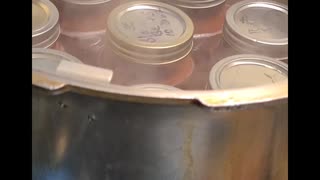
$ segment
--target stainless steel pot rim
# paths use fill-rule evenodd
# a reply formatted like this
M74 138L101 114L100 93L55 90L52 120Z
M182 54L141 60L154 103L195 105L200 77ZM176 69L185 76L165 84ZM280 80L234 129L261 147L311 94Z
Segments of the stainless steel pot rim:
M73 91L83 93L87 95L100 96L109 98L110 97L126 101L129 100L136 102L144 102L156 103L165 101L165 103L176 104L182 103L199 102L203 105L208 107L225 108L231 108L246 107L249 105L262 104L262 105L275 102L276 101L286 101L288 97L288 81L283 81L278 83L246 88L223 90L193 91L186 91L182 90L177 93L177 91L151 91L147 93L138 89L130 88L124 86L109 84L106 86L102 86L94 84L85 84L78 82L67 83L58 81L46 75L37 72L33 72L32 77L32 85L53 92L65 89L69 91ZM151 102L150 99L154 100Z

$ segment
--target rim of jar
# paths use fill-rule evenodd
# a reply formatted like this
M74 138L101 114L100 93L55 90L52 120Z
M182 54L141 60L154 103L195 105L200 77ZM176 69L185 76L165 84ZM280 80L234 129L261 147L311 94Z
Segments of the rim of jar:
M60 34L59 15L59 13L55 5L48 0L33 0L32 3L39 9L37 10L41 11L47 16L44 18L46 22L41 22L41 24L39 25L33 24L33 25L38 27L33 27L32 32L32 47L37 48L47 48L53 45L57 40ZM32 16L33 20L33 22L37 21L34 18L40 18L36 16ZM34 8L33 11L35 11Z
M188 56L192 49L193 45L193 36L194 28L192 20L181 10L168 4L152 1L135 1L133 2L125 3L117 7L110 13L107 28L107 39L109 40L111 48L116 54L128 60L141 64L160 65L172 63L180 60ZM174 19L181 22L182 27L181 33L173 40L167 40L163 42L160 35L154 38L160 38L160 41L150 42L138 39L144 34L131 35L125 32L121 32L121 27L124 22L119 21L120 17L138 7L140 11L142 6L147 11L158 11L161 13L168 13L175 16ZM134 22L130 21L130 23L139 24L139 22ZM135 19L140 20L140 17Z

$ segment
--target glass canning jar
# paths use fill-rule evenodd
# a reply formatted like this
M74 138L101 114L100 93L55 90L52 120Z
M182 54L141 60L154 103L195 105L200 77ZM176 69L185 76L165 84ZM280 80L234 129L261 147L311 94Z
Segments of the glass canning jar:
M77 32L88 32L106 30L106 24L109 13L115 6L120 3L116 0L51 0L57 7L59 11L60 15L60 21L62 32L63 34L67 34Z
M224 18L224 14L226 9L225 2L227 0L161 0L163 1L170 4L174 5L178 7L188 14L193 21L195 28L195 34L214 33L220 31L223 25Z
M32 0L32 47L35 48L43 48L62 49L62 47L58 40L58 39L60 35L60 28L58 20L59 20L59 13L57 9L54 4L53 4L48 0Z
M238 2L230 6L225 15L225 20L222 31L214 34L207 34L199 35L194 37L194 50L192 53L195 64L195 68L192 77L187 81L180 85L179 88L184 89L207 89L209 86L209 72L211 67L222 59L229 56L240 54L255 54L268 56L287 63L288 45L288 7L273 1L255 1L249 0ZM228 0L226 3L230 3Z
M286 62L288 58L288 6L272 1L259 1L247 0L245 1L241 1L232 5L225 14L225 22L223 28L223 40L221 40L220 46L213 51L214 54L221 52L226 53L226 56L243 53L258 54L275 58Z
M189 77L193 69L193 61L190 53L193 46L193 38L194 27L192 21L184 12L173 6L164 3L152 1L132 1L121 5L114 9L110 14L108 21L106 50L103 62L99 64L113 70L114 74L112 83L124 85L149 84L162 84L174 86L182 82Z

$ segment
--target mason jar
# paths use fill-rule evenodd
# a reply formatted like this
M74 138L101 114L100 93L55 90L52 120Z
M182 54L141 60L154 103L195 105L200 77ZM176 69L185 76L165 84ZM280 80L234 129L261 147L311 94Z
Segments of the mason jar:
M236 55L224 58L213 66L210 72L209 77L209 84L212 89L224 89L245 88L268 84L277 83L288 79L288 64L284 63L273 58L259 55L247 54L243 54L239 55Z
M107 37L107 45L104 58L100 64L108 68L113 69L114 73L114 77L112 83L124 85L149 84L161 84L174 86L182 82L189 77L193 69L193 61L190 53L193 46L193 38L194 27L192 21L184 12L173 6L164 3L152 1L134 1L120 5L111 12L108 20Z
M219 31L221 31L223 24L224 19L224 15L226 8L224 5L226 0L161 0L163 1L170 4L174 5L179 8L181 9L189 15L193 21L195 28L195 34L215 33Z
M287 63L288 49L288 7L273 1L259 1L247 0L245 1L239 1L234 4L234 1L226 1L226 6L232 5L228 9L225 15L225 21L221 32L208 34L194 35L194 48L192 55L195 62L195 66L192 77L178 86L181 89L196 90L203 90L209 88L208 80L210 69L213 66L222 59L229 56L240 54L258 54L271 57L284 62Z
M265 1L245 0L234 4L226 11L225 22L223 28L222 38L220 38L220 42L218 47L211 50L211 59L214 63L225 57L237 54L249 53L250 54L258 54L268 56L288 63L288 6L272 1Z
M118 0L51 0L56 5L58 9L60 14L61 34L61 42L63 45L66 52L82 60L85 64L95 65L99 61L104 50L105 36L106 26L107 20L109 13L119 2Z
M60 21L62 32L66 34L74 32L83 32L102 31L106 29L106 23L108 16L109 12L118 4L118 0L51 0L57 7L59 11L60 15Z
M60 28L58 20L59 20L59 13L57 9L54 4L53 4L48 0L32 0L32 47L35 48L43 48L62 49L62 47L58 40L60 33Z

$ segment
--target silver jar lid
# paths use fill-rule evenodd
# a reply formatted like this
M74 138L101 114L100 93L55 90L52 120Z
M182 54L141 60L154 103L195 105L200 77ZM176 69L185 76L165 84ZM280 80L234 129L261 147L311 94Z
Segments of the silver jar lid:
M51 46L58 38L60 33L60 29L58 21L59 19L59 14L57 9L53 3L52 3L48 0L32 0L32 47L37 48L47 48Z
M242 54L228 57L223 59L213 66L210 72L209 83L213 89L224 89L239 88L255 86L262 85L279 82L280 81L287 80L288 76L288 68L287 64L269 57L257 55L249 54Z
M192 49L193 43L192 37L193 37L194 28L192 20L182 11L177 8L167 4L153 1L135 1L120 5L110 13L108 21L108 29L107 33L111 46L115 53L127 59L138 63L156 65L172 63L182 59L188 55Z
M225 41L233 48L242 53L249 53L265 55L277 58L282 58L287 57L288 53L288 7L273 1L265 1L247 0L236 3L229 8L226 14L223 32Z
M105 85L111 81L113 73L111 70L96 67L83 64L80 60L73 56L64 52L51 49L37 48L32 48L32 69L33 71L45 74L56 80L60 80L61 82L70 83L79 82L93 84Z
M225 0L166 0L166 2L173 4L177 6L189 9L204 9L218 6L225 2Z
M161 84L138 84L140 85L135 85L130 87L141 90L154 91L181 91L181 90L172 86L169 86Z

